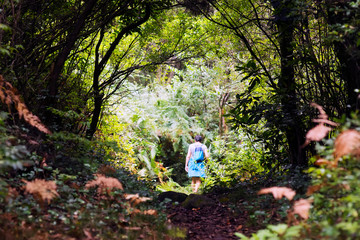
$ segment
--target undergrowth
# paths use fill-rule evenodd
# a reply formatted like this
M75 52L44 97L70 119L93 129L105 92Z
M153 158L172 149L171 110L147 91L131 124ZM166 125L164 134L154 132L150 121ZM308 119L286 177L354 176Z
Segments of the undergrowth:
M167 224L163 206L156 201L156 194L151 183L140 180L135 176L120 168L115 168L107 164L112 155L102 149L104 144L111 147L110 143L90 141L65 132L53 134L42 139L11 128L5 124L5 114L3 114L0 129L0 153L2 157L0 164L0 239L136 239L143 238L148 239L185 238L184 231Z
M245 240L258 240L277 239L281 240L294 239L328 239L332 240L339 239L360 239L360 225L359 208L360 190L358 182L360 175L360 164L359 160L360 154L360 121L357 115L354 115L352 119L348 119L337 131L334 137L325 140L317 144L317 155L313 158L314 165L305 171L311 178L311 182L307 189L306 194L296 191L289 187L281 187L277 186L260 190L257 194L263 194L270 193L277 199L284 201L285 198L291 203L289 208L286 212L286 218L280 224L271 224L249 237L237 232L238 237Z

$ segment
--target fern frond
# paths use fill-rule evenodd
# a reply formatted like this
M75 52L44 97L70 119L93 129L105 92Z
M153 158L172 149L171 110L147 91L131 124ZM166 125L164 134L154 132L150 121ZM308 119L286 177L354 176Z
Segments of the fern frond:
M8 82L7 83L1 75L0 76L0 99L3 103L7 105L9 113L11 113L11 108L13 103L17 111L20 119L23 118L27 123L36 128L40 131L45 133L47 134L51 134L51 132L41 121L36 115L32 114L25 104L22 100L16 89Z
M57 186L55 182L53 181L48 181L41 179L36 179L30 182L25 180L22 181L26 183L25 188L25 192L33 195L37 201L42 202L46 202L50 203L50 201L54 198L59 196L58 192L57 191Z

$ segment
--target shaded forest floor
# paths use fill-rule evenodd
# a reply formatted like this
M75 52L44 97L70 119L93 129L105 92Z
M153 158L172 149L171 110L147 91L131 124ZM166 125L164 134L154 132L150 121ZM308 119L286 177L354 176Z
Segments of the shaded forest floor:
M202 195L213 200L214 204L212 205L196 208L187 208L180 204L169 202L166 207L168 222L185 230L187 234L187 239L214 239L218 240L235 239L240 239L233 234L238 232L248 236L266 227L267 224L273 224L285 220L284 216L281 216L281 210L279 214L280 204L267 197L263 198L251 194L237 200L231 199L234 195L239 195L239 192L227 193L218 193L216 192ZM244 194L243 191L240 195Z
M218 187L214 187L211 192L199 195L211 200L211 204L200 207L190 207L174 202L165 201L166 213L164 215L164 205L155 200L159 193L152 190L154 186L121 169L116 169L104 163L102 152L90 151L91 143L71 136L67 138L60 136L48 140L44 143L37 142L29 135L12 132L14 136L20 135L29 148L38 150L34 160L22 169L11 169L0 173L0 201L0 210L0 239L117 239L121 236L128 239L171 239L184 235L173 228L168 228L168 224L185 230L187 239L238 239L234 234L238 232L248 236L267 225L285 221L289 202L283 200L277 201L270 195L257 195L258 190L262 187L296 185L299 189L305 175L299 171L297 180L290 175L285 178L283 174L279 180L274 176L250 179L246 182L239 182L231 189ZM14 149L22 149L15 145L3 151L8 152ZM14 164L19 163L23 160L16 160ZM41 163L48 163L48 167ZM27 154L24 158L29 159Z

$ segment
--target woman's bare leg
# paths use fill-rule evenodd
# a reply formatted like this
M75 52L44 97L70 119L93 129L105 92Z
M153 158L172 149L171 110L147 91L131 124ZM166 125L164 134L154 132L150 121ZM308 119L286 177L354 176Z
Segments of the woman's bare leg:
M199 177L195 177L195 183L194 192L197 193L199 188L200 188L201 182L201 178Z
M196 181L196 177L192 177L191 188L192 186L192 191L195 192Z

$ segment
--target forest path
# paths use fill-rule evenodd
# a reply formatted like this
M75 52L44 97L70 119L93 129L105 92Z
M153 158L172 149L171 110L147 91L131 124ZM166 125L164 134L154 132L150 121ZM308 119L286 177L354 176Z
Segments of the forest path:
M175 205L171 203L167 203L167 216L170 223L187 230L187 239L201 240L214 239L218 240L235 239L240 239L233 234L239 232L248 236L260 229L260 226L252 226L249 223L249 217L248 212L237 207L234 211L230 203L224 203L218 200L223 197L213 194L206 194L205 196L214 200L215 204L211 206L207 206L200 208L195 208L189 209L184 207L180 204ZM241 206L241 199L240 204Z

